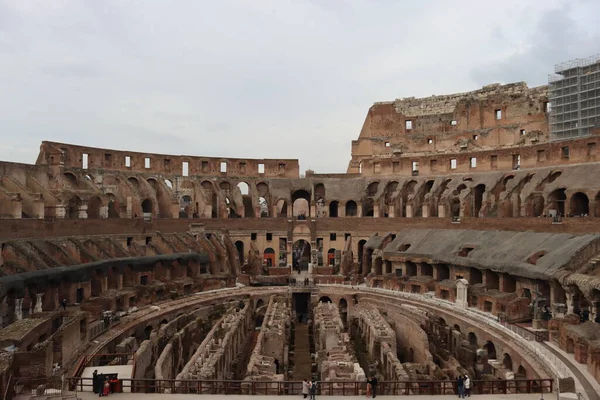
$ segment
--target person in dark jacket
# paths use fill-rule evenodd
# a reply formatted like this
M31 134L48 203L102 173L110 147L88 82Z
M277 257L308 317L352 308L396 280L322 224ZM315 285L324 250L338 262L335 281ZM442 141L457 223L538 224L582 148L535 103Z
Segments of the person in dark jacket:
M371 384L372 393L372 397L375 398L377 394L377 389L378 381L375 375L372 375L370 382Z
M465 396L464 387L464 383L463 376L459 375L456 382L457 386L457 393L459 398L464 398Z
M96 370L93 371L92 377L93 393L98 393L98 379L97 374L98 376L98 371Z

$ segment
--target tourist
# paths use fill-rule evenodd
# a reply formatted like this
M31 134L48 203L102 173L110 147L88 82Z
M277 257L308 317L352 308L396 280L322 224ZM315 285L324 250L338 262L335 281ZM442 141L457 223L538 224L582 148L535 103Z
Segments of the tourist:
M464 383L463 376L459 375L456 382L457 386L457 393L459 398L464 398L465 396L464 387Z
M366 398L370 398L372 394L372 385L370 380L368 378L366 388Z
M97 374L98 376L98 371L96 370L95 369L92 375L92 379L93 393L98 393L98 379Z
M309 393L309 382L307 379L303 379L305 380L302 383L302 390L303 398L305 398L306 399Z
M63 299L61 304L64 310L66 311L67 303L66 297L65 299Z
M311 381L310 384L310 400L315 400L316 390L317 390L318 382L316 381Z
M470 397L471 383L470 378L466 375L465 374L464 385L464 395L468 397Z
M372 397L375 398L377 394L377 389L378 381L375 375L373 374L370 381L371 385Z

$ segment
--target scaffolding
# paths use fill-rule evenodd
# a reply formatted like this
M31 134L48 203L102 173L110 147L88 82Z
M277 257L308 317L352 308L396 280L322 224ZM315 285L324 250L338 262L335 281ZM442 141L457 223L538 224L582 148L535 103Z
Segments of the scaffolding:
M570 60L556 65L554 73L549 75L549 101L551 106L550 115L550 131L552 140L561 140L589 135L591 128L600 126L600 54L586 58Z

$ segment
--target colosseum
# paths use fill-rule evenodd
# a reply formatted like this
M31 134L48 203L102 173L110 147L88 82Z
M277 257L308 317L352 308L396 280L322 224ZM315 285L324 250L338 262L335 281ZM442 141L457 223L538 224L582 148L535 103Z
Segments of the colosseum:
M303 380L317 381L320 395L364 395L367 380L378 379L377 392L384 395L456 394L458 378L469 375L474 394L583 393L591 400L600 398L600 181L595 177L600 168L600 123L584 134L555 140L552 131L561 102L552 100L549 86L530 88L524 83L489 85L472 92L375 103L368 111L345 174L301 173L297 159L242 159L153 154L43 141L35 164L0 163L1 325L0 389L8 400L24 394L91 392L106 381L113 392L301 395Z

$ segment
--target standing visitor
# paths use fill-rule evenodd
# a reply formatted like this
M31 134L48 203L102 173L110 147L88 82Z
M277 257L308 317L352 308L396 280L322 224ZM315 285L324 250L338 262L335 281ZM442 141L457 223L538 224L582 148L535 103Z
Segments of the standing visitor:
M459 374L456 382L457 388L457 393L459 398L463 398L465 397L464 388L464 381L463 376L460 375Z
M465 392L465 396L470 397L471 386L471 382L468 376L466 375L465 374L464 386Z
M309 393L309 382L307 379L303 379L305 380L302 383L302 390L303 398L305 398L306 399Z
M372 397L375 398L377 394L377 387L378 381L375 375L372 375L371 380L371 385Z

